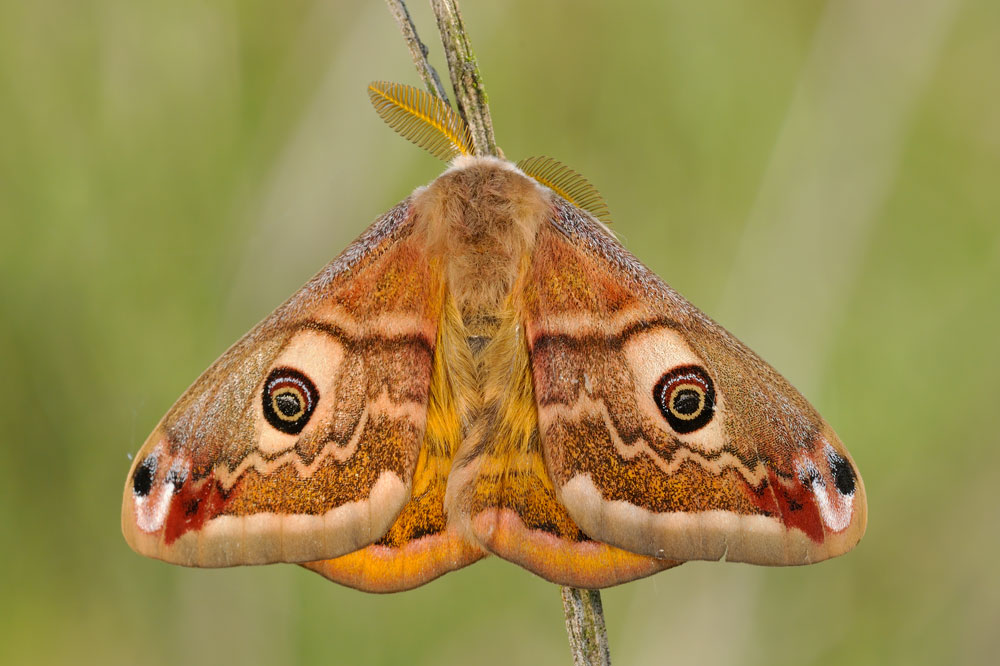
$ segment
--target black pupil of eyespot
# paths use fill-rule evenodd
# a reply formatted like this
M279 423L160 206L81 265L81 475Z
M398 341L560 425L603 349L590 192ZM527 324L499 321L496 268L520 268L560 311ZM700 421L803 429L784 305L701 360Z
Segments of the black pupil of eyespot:
M283 415L287 417L293 417L302 411L301 403L299 397L295 394L286 392L276 396L275 401L277 409Z
M681 414L688 415L695 414L698 410L701 402L699 394L694 389L682 389L676 393L673 402L673 407L675 411Z

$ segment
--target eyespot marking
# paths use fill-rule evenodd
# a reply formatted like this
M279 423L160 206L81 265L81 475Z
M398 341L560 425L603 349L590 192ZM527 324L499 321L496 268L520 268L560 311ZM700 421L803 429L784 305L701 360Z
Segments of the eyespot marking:
M714 386L706 371L700 366L689 365L679 367L664 374L657 382L653 390L653 397L661 413L673 430L679 434L686 434L701 429L713 419L715 407L715 395Z
M314 383L305 375L297 370L287 367L278 367L271 371L263 385L262 398L263 414L270 425L281 432L288 434L299 434L304 428L314 411L319 399L319 395Z

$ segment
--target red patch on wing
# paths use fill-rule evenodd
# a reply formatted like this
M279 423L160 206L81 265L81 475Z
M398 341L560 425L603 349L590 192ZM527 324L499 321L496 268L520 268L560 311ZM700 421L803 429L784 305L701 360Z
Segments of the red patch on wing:
M780 516L786 527L799 529L815 542L821 544L824 540L824 530L820 513L813 494L808 487L804 486L796 479L783 479L777 476L773 470L769 469L767 481L758 488L747 483L747 495L758 509L770 515Z
M820 512L813 494L810 489L799 482L797 478L787 479L781 479L773 471L769 469L769 482L777 499L782 519L786 527L799 529L815 542L821 544L824 540L824 530Z
M741 476L739 476L746 488L746 495L755 507L766 514L771 515L780 515L782 511L776 498L776 493L771 490L773 483L774 476L773 472L769 472L768 478L757 486L754 485Z
M186 484L173 496L163 530L165 544L170 545L186 532L200 529L208 519L218 515L222 512L227 502L227 497L220 492L214 474L198 482ZM230 493L236 490L235 486Z

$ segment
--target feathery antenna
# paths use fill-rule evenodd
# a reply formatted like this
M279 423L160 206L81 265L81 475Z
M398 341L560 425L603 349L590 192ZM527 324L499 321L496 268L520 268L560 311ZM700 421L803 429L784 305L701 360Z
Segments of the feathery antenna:
M609 208L597 189L585 177L556 160L546 156L524 158L516 164L523 172L545 186L549 188L574 205L585 210L605 224L611 223Z
M376 111L385 122L400 135L446 162L461 154L467 155L473 152L470 132L464 120L443 100L415 87L402 84L379 81L368 85L369 97Z

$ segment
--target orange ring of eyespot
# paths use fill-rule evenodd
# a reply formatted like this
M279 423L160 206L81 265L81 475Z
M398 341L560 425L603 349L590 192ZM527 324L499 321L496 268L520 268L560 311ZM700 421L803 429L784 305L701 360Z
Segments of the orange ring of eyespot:
M306 410L307 401L301 390L293 386L285 386L278 389L271 394L272 409L277 417L284 421L293 422L302 417ZM287 415L279 408L278 399L281 395L294 394L300 409L292 415Z
M703 387L697 384L691 383L685 383L674 386L671 393L668 407L671 413L677 418L683 420L692 420L698 418L704 410L706 405L706 396ZM692 390L698 395L699 401L697 409L693 412L689 414L682 413L675 408L675 404L677 397L682 390Z

